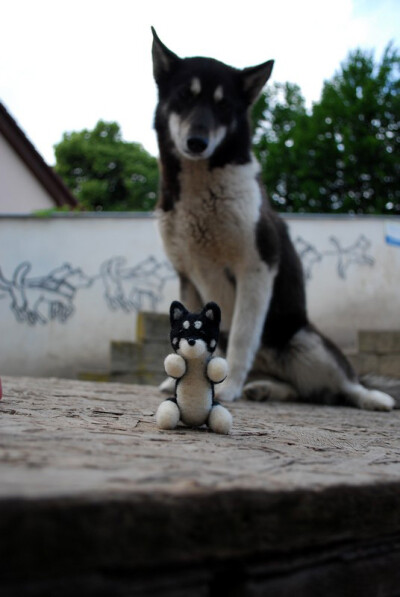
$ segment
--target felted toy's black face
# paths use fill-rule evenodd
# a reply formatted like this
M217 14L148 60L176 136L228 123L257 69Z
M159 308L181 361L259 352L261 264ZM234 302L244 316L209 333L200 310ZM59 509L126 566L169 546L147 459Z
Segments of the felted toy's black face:
M172 346L175 351L186 359L200 358L208 353L211 355L217 346L221 316L220 308L216 303L208 302L200 313L191 313L178 301L173 301L170 308L170 314L171 330L170 337Z

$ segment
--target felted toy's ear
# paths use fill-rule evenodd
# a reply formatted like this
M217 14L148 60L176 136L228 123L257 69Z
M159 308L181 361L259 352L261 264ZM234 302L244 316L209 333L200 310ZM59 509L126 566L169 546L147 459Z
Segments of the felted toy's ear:
M248 103L251 104L256 100L270 76L274 65L274 60L269 60L269 61L253 67L244 68L241 72L243 89L244 89Z
M153 36L152 54L153 60L153 72L155 80L158 83L163 76L169 73L174 63L178 62L180 58L170 50L162 43L153 27L151 29Z
M217 326L219 326L221 319L221 311L219 307L216 303L212 302L208 302L203 309L202 313L205 317L211 321Z
M178 301L174 301L171 303L170 310L170 319L171 325L172 325L178 321L186 316L188 312L184 305Z

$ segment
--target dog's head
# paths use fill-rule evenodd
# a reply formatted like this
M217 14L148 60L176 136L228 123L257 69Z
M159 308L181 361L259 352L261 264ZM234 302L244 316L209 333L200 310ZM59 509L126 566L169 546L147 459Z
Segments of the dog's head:
M158 37L153 28L153 70L159 93L159 105L156 117L156 129L161 129L169 135L175 151L179 156L195 160L209 159L220 147L233 141L236 133L244 126L248 129L248 109L258 96L271 73L273 66L273 59L260 65L239 70L213 59L207 58L180 58L165 46Z

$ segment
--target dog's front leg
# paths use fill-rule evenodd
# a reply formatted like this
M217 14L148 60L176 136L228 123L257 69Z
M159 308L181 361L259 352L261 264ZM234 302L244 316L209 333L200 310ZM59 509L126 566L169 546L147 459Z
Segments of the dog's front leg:
M217 391L217 397L221 400L231 401L240 398L242 394L242 389L248 373L252 366L256 352L259 346L264 325L271 299L277 269L269 267L265 262L259 262L256 267L244 269L236 279L237 284L233 319L228 341L227 358L229 370L228 377Z
M183 274L179 274L180 288L180 299L185 305L189 311L200 311L203 305L203 303L199 293L196 287L190 279Z

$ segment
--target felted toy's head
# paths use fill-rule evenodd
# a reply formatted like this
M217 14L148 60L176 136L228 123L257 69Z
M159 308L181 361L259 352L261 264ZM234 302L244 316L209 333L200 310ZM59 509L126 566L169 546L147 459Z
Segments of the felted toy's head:
M200 358L213 353L217 345L221 318L221 312L219 306L213 302L208 302L200 313L191 313L178 301L172 301L170 308L170 315L171 329L170 338L172 346L176 353L187 359Z

